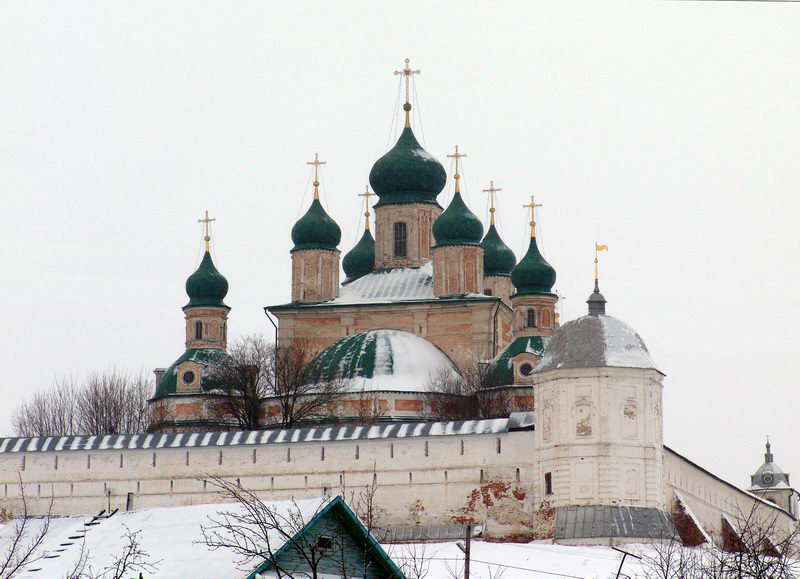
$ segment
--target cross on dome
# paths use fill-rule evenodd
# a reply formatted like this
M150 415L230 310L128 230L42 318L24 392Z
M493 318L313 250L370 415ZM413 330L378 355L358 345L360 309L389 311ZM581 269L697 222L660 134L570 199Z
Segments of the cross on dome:
M314 199L319 199L318 189L319 183L319 167L327 163L326 161L319 161L319 154L315 152L315 158L312 162L307 162L307 165L314 165L314 174L315 176L313 184L314 188Z
M481 191L489 193L490 209L490 225L494 225L495 221L494 217L495 209L496 193L503 190L500 188L495 188L493 180L490 180L490 187Z
M217 220L214 218L210 218L207 209L205 212L205 217L197 221L204 224L204 231L205 251L208 252L210 251L210 223Z
M369 199L371 196L375 196L375 194L369 191L369 187L368 184L365 188L365 192L358 194L358 196L364 198L365 208L365 214L364 212L365 220L365 229L368 230L370 229L369 222L370 216L371 214L369 210Z
M460 193L460 189L459 182L460 178L459 169L459 159L468 156L465 154L459 153L458 149L458 145L455 145L455 150L454 154L448 154L447 157L455 159L455 171L454 178L456 182L455 189L455 193Z
M530 204L523 205L523 208L530 209L530 217L531 237L536 237L535 228L536 224L535 217L535 212L537 207L541 207L543 205L535 203L534 195L531 195L531 200Z
M405 111L405 128L410 128L410 113L411 109L410 98L410 80L413 75L422 73L420 70L412 70L410 67L410 61L407 57L405 60L405 66L402 70L394 71L394 75L403 75L405 82L405 102L402 109Z

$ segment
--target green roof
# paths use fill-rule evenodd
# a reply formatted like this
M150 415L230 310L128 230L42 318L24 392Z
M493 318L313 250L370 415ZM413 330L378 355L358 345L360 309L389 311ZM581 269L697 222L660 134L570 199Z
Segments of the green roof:
M308 210L294 225L291 232L291 238L295 245L291 251L317 249L335 251L341 239L341 231L338 225L326 212L318 199L314 199Z
M491 224L481 244L484 250L484 276L510 276L516 264L516 258L513 252L502 240L494 224Z
M416 139L410 127L406 127L394 147L376 162L370 171L369 180L371 186L380 199L376 206L391 204L420 203L437 204L436 198L446 184L446 173L442 165L431 155L422 148Z
M432 230L437 246L458 245L479 245L483 234L483 226L480 220L472 213L464 202L460 193L456 192L447 208L436 220L433 224Z
M228 308L223 301L228 291L228 281L214 266L210 253L206 251L199 267L186 281L185 288L190 300L186 307L198 307L207 306Z
M375 253L375 242L371 233L367 228L358 243L354 246L352 250L345 255L342 261L342 267L344 272L347 276L343 283L347 284L373 271L374 267Z
M220 359L229 356L225 350L217 348L192 348L186 350L183 355L176 360L165 372L157 386L154 398L161 398L171 394L176 394L177 390L177 367L184 362L189 361L195 362L201 364L204 368L210 366ZM201 390L204 391L212 390L217 387L216 383L204 374L201 377Z
M544 258L539 251L535 237L531 237L528 251L512 271L511 276L512 282L516 289L516 295L531 295L539 294L552 295L551 291L556 279L556 273L554 269Z
M545 350L550 340L550 337L534 336L520 337L515 339L502 350L498 356L493 359L487 372L487 382L495 386L514 384L513 366L512 359L521 353L526 352L530 353L540 358L544 355Z

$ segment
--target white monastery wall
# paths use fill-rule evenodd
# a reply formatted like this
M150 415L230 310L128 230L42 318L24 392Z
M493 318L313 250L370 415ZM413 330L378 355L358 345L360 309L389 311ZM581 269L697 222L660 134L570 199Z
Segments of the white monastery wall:
M17 513L21 510L19 478L24 482L29 513L47 513L51 495L55 498L52 512L59 514L93 513L108 508L125 509L130 492L134 508L210 503L221 500L211 484L201 480L211 475L239 481L244 488L253 490L266 499L294 497L298 498L340 493L348 500L353 492L358 493L375 478L378 484L376 499L383 524L466 522L488 522L487 532L496 536L527 531L534 509L543 499L534 460L532 430L460 436L433 436L391 439L180 448L156 448L135 450L55 451L19 453L0 453L0 504Z

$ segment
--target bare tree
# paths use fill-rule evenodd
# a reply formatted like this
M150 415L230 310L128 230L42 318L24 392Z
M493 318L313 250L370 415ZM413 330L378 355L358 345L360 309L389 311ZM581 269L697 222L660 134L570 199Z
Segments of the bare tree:
M642 564L646 571L646 577L653 579L698 579L702 578L717 579L793 579L800 573L800 532L795 522L791 528L782 529L778 522L778 514L755 501L747 512L742 512L730 523L723 518L722 546L707 543L695 548L686 548L676 539L655 543L652 552L644 554Z
M446 367L429 377L426 396L430 404L432 418L439 420L459 420L493 418L507 416L511 409L511 397L508 390L495 384L489 372L489 365L478 361L472 361L459 368L457 374Z
M140 572L140 578L142 573L155 573L159 566L160 561L151 562L149 553L143 550L140 539L141 531L131 531L129 527L123 525L124 531L122 537L124 542L121 552L112 556L109 563L99 569L93 569L90 564L92 554L87 550L84 536L78 559L70 571L65 575L64 579L124 579L132 573Z
M147 401L152 393L151 379L142 371L134 373L113 369L102 372L92 372L83 380L70 377L58 378L50 388L35 392L29 400L22 403L15 409L12 420L16 434L22 436L92 435L144 432L150 423L150 414Z
M28 515L25 489L20 476L19 485L22 508L22 513L7 523L11 529L7 547L0 554L0 579L10 579L17 576L29 565L43 558L48 554L43 547L44 540L49 531L53 501L51 497L48 513L43 516L32 517ZM4 508L3 512L6 517L11 515Z
M358 564L342 556L349 542L346 533L341 527L329 526L322 528L323 534L299 532L327 505L322 500L314 513L304 513L293 499L288 509L281 509L261 501L255 493L243 488L237 483L217 477L209 477L207 481L219 489L224 501L237 503L235 508L209 516L209 524L200 526L203 537L202 543L212 549L229 549L238 557L237 566L244 571L249 571L258 564L269 563L271 572L279 578L297 578L316 579L322 576L323 569L335 569L344 577L359 576L363 566L370 566L369 562ZM301 561L303 569L297 567L285 568L277 555L279 551L287 548L292 550L292 561Z

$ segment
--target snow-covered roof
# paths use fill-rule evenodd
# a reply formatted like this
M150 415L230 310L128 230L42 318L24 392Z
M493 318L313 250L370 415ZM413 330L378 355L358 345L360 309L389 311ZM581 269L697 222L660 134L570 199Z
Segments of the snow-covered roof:
M537 373L558 369L600 367L618 367L658 369L651 357L644 342L634 329L619 319L605 315L587 315L564 324L554 335L543 357L533 371Z
M331 302L338 304L371 302L378 301L396 301L428 299L433 299L433 274L432 263L430 262L418 268L398 268L387 270L381 270L370 273L341 288L339 297Z
M507 418L438 422L418 422L379 424L366 426L329 426L251 431L134 434L91 436L64 436L0 439L0 453L59 451L115 450L155 450L165 448L217 447L226 446L383 439L392 439L427 436L458 436L499 433L532 425L532 412L514 412Z
M349 391L387 391L418 392L428 390L429 381L444 374L451 377L456 377L455 368L447 356L427 340L404 331L385 329L379 329L363 332L342 338L321 352L314 360L316 379L347 379Z
M147 577L164 578L190 577L200 579L242 578L249 574L237 568L235 555L227 549L212 550L197 541L202 541L201 524L209 524L208 516L241 508L237 503L155 508L121 512L108 516L59 516L50 518L50 526L43 543L43 548L49 555L25 567L18 579L35 579L63 577L71 571L80 556L82 543L90 557L89 564L93 569L101 569L111 564L114 557L121 554L126 543L124 537L127 528L132 532L140 531L138 538L141 543L141 549L149 554L149 562L159 562L157 571ZM331 498L320 497L293 501L265 501L265 505L281 514L300 513L307 523ZM15 534L16 523L13 521L0 529L0 552L4 552ZM270 531L272 549L276 551L286 542L277 531ZM32 534L44 524L45 518L34 518L29 521Z

